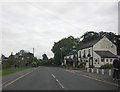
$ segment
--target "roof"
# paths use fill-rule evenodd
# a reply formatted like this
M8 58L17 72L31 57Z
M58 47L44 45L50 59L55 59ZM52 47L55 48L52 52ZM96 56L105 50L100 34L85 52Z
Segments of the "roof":
M95 51L95 53L96 53L102 58L115 58L118 57L109 51Z
M83 49L90 47L91 47L97 43L98 41L102 39L103 38L96 38L98 39L94 40L88 42L81 45L80 50Z

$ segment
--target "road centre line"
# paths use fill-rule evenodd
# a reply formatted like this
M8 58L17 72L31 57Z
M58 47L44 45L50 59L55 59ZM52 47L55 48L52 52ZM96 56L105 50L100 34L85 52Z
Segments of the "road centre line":
M62 88L64 89L64 87L60 82L55 76L55 75L51 73L52 77L55 78L55 79Z
M52 74L52 75L54 78L56 77Z
M35 68L35 69L11 81L11 82L7 83L6 85L4 85L6 82L4 82L4 84L2 85L4 89L6 87L12 84L18 80L22 78L33 72L34 70L36 70L37 68ZM4 85L4 86L3 86Z
M58 79L56 79L56 80L63 89L65 87L60 83Z
M75 71L74 72L72 71L67 70L65 71L73 73L79 76L81 76L91 79L101 82L111 85L113 85L119 87L119 85L118 84L107 81L99 79L92 77L82 74L76 74Z

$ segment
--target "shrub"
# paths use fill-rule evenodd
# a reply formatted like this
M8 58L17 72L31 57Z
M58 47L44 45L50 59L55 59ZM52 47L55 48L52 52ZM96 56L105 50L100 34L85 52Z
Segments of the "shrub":
M34 62L32 62L32 66L35 67L37 66L37 64L34 60Z
M79 68L85 68L86 62L80 62Z
M111 64L106 64L104 65L103 65L99 68L102 69L110 69L114 66Z

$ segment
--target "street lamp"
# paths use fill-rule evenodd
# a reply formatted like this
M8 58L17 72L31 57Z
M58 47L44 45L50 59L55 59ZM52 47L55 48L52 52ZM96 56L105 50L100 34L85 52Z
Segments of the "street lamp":
M73 55L74 53L73 59L74 61L73 62L75 67L77 63L77 51L76 46L73 46Z

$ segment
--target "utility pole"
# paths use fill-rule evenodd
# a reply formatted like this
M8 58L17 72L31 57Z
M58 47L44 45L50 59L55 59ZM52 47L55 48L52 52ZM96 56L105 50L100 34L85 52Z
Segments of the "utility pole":
M34 47L33 49L33 63L34 61Z
M61 49L60 47L61 53L61 66L63 63L62 56L62 52L63 46Z

